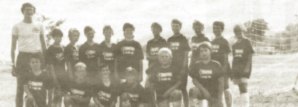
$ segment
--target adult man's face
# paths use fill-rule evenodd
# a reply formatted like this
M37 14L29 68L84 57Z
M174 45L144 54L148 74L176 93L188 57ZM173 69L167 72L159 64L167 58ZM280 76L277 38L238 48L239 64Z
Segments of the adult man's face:
M160 64L164 65L168 65L171 64L172 58L171 54L167 52L163 52L158 55L158 59L160 63Z
M23 15L26 17L32 17L33 16L35 12L35 8L31 7L25 7L23 11Z

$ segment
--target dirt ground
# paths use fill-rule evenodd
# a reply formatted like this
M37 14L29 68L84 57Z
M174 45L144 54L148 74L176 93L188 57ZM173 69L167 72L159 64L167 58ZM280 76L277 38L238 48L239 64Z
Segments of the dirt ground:
M298 59L297 61L298 54L292 54L290 55L278 55L268 56L264 55L260 56L254 56L253 67L253 72L250 80L249 87L249 91L251 96L250 101L251 99L251 107L298 107L298 87L294 89L294 84L296 77L298 73L297 68L298 70ZM1 89L0 94L0 107L11 107L15 106L14 101L15 97L16 83L15 78L11 76L9 67L2 65L4 66L0 66L0 85ZM238 87L231 83L231 90L234 97L234 107L238 107L238 103L239 94ZM192 87L192 83L190 81L188 87Z

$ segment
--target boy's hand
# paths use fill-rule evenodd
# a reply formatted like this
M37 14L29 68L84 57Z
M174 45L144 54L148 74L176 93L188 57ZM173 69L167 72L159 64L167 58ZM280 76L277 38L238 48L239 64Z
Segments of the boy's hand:
M12 65L12 73L11 71L12 76L17 77L16 69L15 65Z

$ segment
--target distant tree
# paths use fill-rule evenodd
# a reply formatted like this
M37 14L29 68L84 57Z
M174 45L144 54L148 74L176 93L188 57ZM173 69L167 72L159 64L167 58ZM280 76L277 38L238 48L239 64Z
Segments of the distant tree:
M268 27L268 23L263 19L256 19L254 20L245 22L244 25L246 28L246 33L245 31L246 36L252 39L253 40L259 41L263 41L264 40L264 36L266 32L266 30L270 29Z

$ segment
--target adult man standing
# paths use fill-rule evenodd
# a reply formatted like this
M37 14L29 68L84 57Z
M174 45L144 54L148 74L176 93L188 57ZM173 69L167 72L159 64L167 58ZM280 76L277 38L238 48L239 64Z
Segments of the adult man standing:
M22 107L23 105L23 96L24 90L23 88L24 76L27 72L28 74L30 56L34 54L38 54L41 58L43 56L42 54L46 48L43 32L43 26L33 21L32 17L35 13L36 10L34 6L30 3L24 3L21 8L21 11L24 17L24 19L20 22L15 25L14 26L12 32L11 57L13 70L12 74L17 77L17 86L16 103L16 107ZM17 47L19 52L17 57L16 64L15 61L15 52Z

